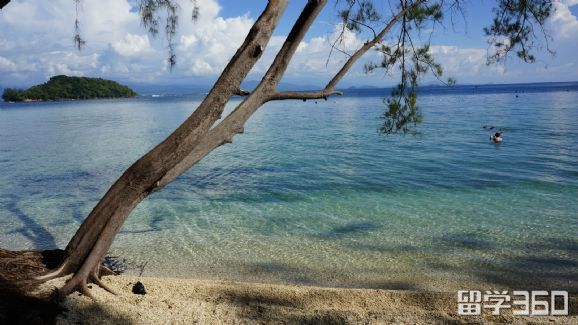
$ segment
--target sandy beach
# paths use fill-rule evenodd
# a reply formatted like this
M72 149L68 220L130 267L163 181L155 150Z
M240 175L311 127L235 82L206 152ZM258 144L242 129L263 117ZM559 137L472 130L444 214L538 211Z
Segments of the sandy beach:
M500 316L458 316L455 292L427 292L388 290L328 288L185 279L124 276L104 277L105 283L118 294L113 295L91 284L91 291L96 300L75 294L69 297L62 303L63 309L57 317L56 324L286 324L396 324L501 323L524 324L577 324L577 297L573 294L570 300L570 316L518 317L505 310ZM136 295L131 292L133 284L140 280L145 286L147 295ZM41 289L48 292L63 280L45 283Z

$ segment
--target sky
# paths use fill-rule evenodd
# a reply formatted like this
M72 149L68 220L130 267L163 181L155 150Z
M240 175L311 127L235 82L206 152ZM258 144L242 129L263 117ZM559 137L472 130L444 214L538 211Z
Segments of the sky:
M75 8L72 0L13 0L0 13L0 87L26 87L46 81L51 76L59 74L107 78L130 84L210 86L230 59L265 6L267 1L211 0L200 0L200 18L194 23L188 18L192 9L191 0L181 0L181 17L176 42L177 65L171 72L166 61L168 56L166 39L149 35L140 23L134 0L82 0L78 11L81 33L87 44L80 53L73 45ZM577 55L578 51L578 0L556 0L554 14L546 26L553 39L549 45L557 54L553 56L544 51L537 51L538 62L524 65L512 57L503 64L485 66L488 46L481 29L491 21L494 1L482 0L469 0L464 17L457 15L436 27L431 40L433 56L444 66L444 76L455 78L459 84L515 83L524 82L578 81ZM330 1L314 24L299 48L282 82L290 84L323 87L346 59L345 55L335 51L329 58L331 44L340 29L333 1ZM306 0L292 0L261 59L249 74L247 80L259 80L280 47ZM396 84L396 73L388 74L380 70L367 75L363 70L364 64L379 61L379 53L371 50L355 65L338 87L385 86ZM365 42L367 34L348 33L340 46L343 51L350 53ZM385 18L391 15L389 1L377 1L377 7ZM435 78L428 76L422 82L426 84L436 84ZM422 34L422 42L429 38L430 33L426 31ZM392 42L394 38L387 38L385 42Z

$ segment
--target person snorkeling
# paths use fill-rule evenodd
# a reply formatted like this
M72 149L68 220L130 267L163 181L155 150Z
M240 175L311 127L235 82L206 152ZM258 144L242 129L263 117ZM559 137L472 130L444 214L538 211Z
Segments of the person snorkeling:
M495 142L496 143L502 142L503 140L501 135L502 134L498 132L494 134L494 135L490 137L490 140Z

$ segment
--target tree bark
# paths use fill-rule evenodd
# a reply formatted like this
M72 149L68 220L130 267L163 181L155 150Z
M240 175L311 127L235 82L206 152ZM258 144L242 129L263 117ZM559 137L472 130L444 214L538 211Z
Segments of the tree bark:
M293 27L279 52L277 54L272 64L255 90L231 113L217 126L209 131L200 143L191 153L164 176L159 182L163 186L171 182L185 171L203 158L214 149L226 143L231 143L234 136L244 131L244 124L257 110L260 107L278 93L275 90L288 66L301 41L321 10L326 4L326 0L309 0Z
M201 142L191 153L164 176L160 181L161 186L165 186L203 158L214 149L226 143L231 143L234 136L244 131L244 123L263 103L275 100L292 100L325 99L332 95L344 95L339 91L333 89L348 72L358 59L373 47L378 44L400 19L412 8L426 0L417 0L416 2L397 13L380 32L371 40L363 44L345 63L328 83L323 90L315 91L298 91L278 92L274 90L283 74L278 75L277 81L270 89L259 96L265 96L264 101L255 108L253 107L255 103L249 102L240 104L229 116L216 127L210 130L206 137ZM280 51L268 72L270 79L273 71L284 72L299 43L290 34L284 44L285 50ZM290 52L291 57L283 59L279 57L282 53L287 56ZM276 65L279 66L282 62L285 69L272 68ZM265 76L257 88L263 87L263 82L267 80ZM298 21L293 29L304 24ZM322 2L321 6L325 6L325 1ZM308 29L312 21L307 25ZM304 13L308 10L306 6ZM289 49L289 44L293 45Z
M89 295L86 285L87 280L98 281L98 267L119 229L133 209L147 196L160 187L160 180L195 148L210 128L220 117L228 100L239 88L240 84L260 57L287 5L288 0L270 0L266 8L250 30L244 42L233 57L205 99L190 117L162 142L138 160L123 173L94 208L67 246L65 260L56 271L38 278L44 280L74 273L74 275L59 292L63 296L77 290Z
M57 270L38 278L44 280L71 274L75 275L58 291L62 297L76 290L90 296L87 286L87 281L92 281L107 289L99 280L100 263L111 245L120 228L130 213L144 198L168 184L216 148L226 143L230 143L235 135L243 132L244 124L263 104L271 100L328 98L328 96L342 93L333 89L356 61L360 57L381 40L401 16L405 15L407 8L395 16L384 30L372 40L364 44L345 64L323 90L312 92L278 92L276 89L300 43L319 13L326 4L327 0L309 0L268 70L255 90L250 93L240 90L240 85L263 52L279 20L287 5L288 0L270 0L266 8L254 24L244 42L229 63L205 99L188 119L161 143L138 160L123 173L94 208L67 246L65 260ZM247 96L226 118L215 127L211 128L220 118L226 104L234 94Z

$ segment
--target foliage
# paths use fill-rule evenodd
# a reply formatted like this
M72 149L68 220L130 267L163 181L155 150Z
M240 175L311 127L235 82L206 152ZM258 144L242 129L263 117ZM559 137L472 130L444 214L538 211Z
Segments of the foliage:
M445 13L462 13L461 0L422 1L418 0L399 0L397 11L407 10L399 23L399 28L395 37L387 43L381 42L375 47L383 59L379 62L373 62L364 66L367 73L380 68L391 74L397 68L400 74L400 81L384 101L387 108L383 115L384 121L379 131L386 134L401 132L416 133L416 127L423 119L417 100L419 80L429 72L442 83L451 86L457 82L453 77L442 81L443 67L435 61L430 51L430 42L429 37L422 41L422 31L426 30L435 31L436 25L442 25ZM515 52L518 58L530 63L535 61L535 57L530 51L539 48L538 37L533 30L538 27L547 43L550 37L544 30L545 21L552 14L552 0L499 0L494 9L495 17L491 26L484 29L490 46L496 50L488 56L488 64L498 63L504 60L511 51ZM339 12L343 28L360 34L369 29L374 38L380 21L380 14L375 11L372 0L340 0L344 9Z
M429 26L433 30L436 23L441 23L443 16L443 8L440 2L411 1L401 0L398 6L398 12L406 10L399 23L399 30L397 35L390 44L380 43L375 49L381 54L382 60L377 63L373 62L365 65L365 72L371 72L377 69L383 69L390 74L396 67L400 72L400 82L393 89L389 97L383 100L387 108L383 115L384 121L379 131L385 134L391 134L399 132L410 132L415 133L414 127L423 120L423 116L417 104L417 92L419 81L426 73L431 72L440 82L443 71L442 66L435 62L430 52L429 40L420 45L413 40L420 35L412 35ZM348 0L346 7L339 15L343 21L344 27L358 33L362 32L360 25L371 29L375 36L374 30L369 26L378 19L379 14L371 12L375 8L367 3L368 1ZM453 84L455 80L449 79L445 84Z
M53 77L46 83L32 87L26 90L11 89L9 88L5 90L2 96L3 100L15 102L28 101L40 101L57 100L80 99L116 98L133 97L137 95L133 90L126 86L121 85L116 82L99 78L71 77L60 75Z
M380 129L384 134L415 132L415 127L423 118L420 109L417 105L417 92L420 79L426 74L431 72L439 81L447 85L456 84L455 78L441 79L443 72L442 66L436 62L430 52L430 39L421 41L421 33L426 30L435 31L435 26L443 23L445 13L463 13L463 0L395 0L387 2L390 8L404 13L399 25L398 33L391 42L385 43L381 40L375 49L382 54L382 62L366 64L365 69L367 73L380 68L391 74L395 67L400 70L400 82L384 101L387 108L383 115L384 122ZM529 63L535 62L536 58L532 51L541 48L536 30L540 30L548 51L553 53L547 45L550 37L544 29L545 21L553 12L553 0L498 0L494 9L495 17L489 27L483 28L491 50L487 59L488 64L503 62L512 51L518 58ZM342 23L342 33L333 44L331 53L343 39L346 30L361 34L371 30L370 39L377 37L377 32L388 19L384 19L385 13L378 11L375 0L335 0L335 6ZM164 29L169 57L168 62L172 70L176 62L174 38L177 30L179 9L178 0L137 0L142 24L154 36L158 35L160 29ZM86 43L80 36L78 18L75 22L75 31L74 42L79 49ZM193 3L192 19L197 20L199 13L198 0L187 0ZM74 0L77 6L81 0Z
M355 1L348 0L346 8L340 11L339 15L343 22L343 25L346 29L357 32L361 32L363 27L370 28L368 23L375 23L380 21L381 16L376 10L374 6L373 1L369 0L365 0ZM356 11L354 8L355 4L357 6Z
M179 18L179 9L178 0L137 0L138 5L141 18L141 23L148 31L153 36L157 36L161 25L164 21L164 31L165 37L168 43L167 46L169 57L167 60L171 69L176 65L176 59L174 37L176 34ZM80 51L86 45L86 41L81 35L79 16L79 6L82 0L73 0L75 5L75 16L73 41L76 48ZM194 22L199 18L199 11L198 0L190 0L193 4L191 17Z
M86 42L81 36L80 23L78 18L79 14L79 10L80 0L74 0L75 6L75 14L74 33L73 41L75 45L75 46L78 50L79 51L85 46Z
M535 62L536 58L531 51L542 46L537 41L535 32L535 28L538 27L546 43L546 47L549 52L553 53L548 47L548 43L550 36L545 32L544 27L545 21L551 14L553 5L551 0L502 0L494 10L495 16L490 27L483 28L489 43L494 49L494 53L488 56L488 64L498 62L506 58L509 53L513 51L518 58L526 62Z
M138 0L141 19L141 24L148 29L149 33L154 36L158 35L160 26L163 21L165 25L164 27L165 37L168 43L167 47L169 54L168 62L171 69L176 65L176 59L174 37L176 34L179 17L179 6L176 0ZM191 19L194 21L198 19L199 13L199 8L196 0L191 0L193 4L193 9L191 15ZM164 16L160 14L164 12Z

